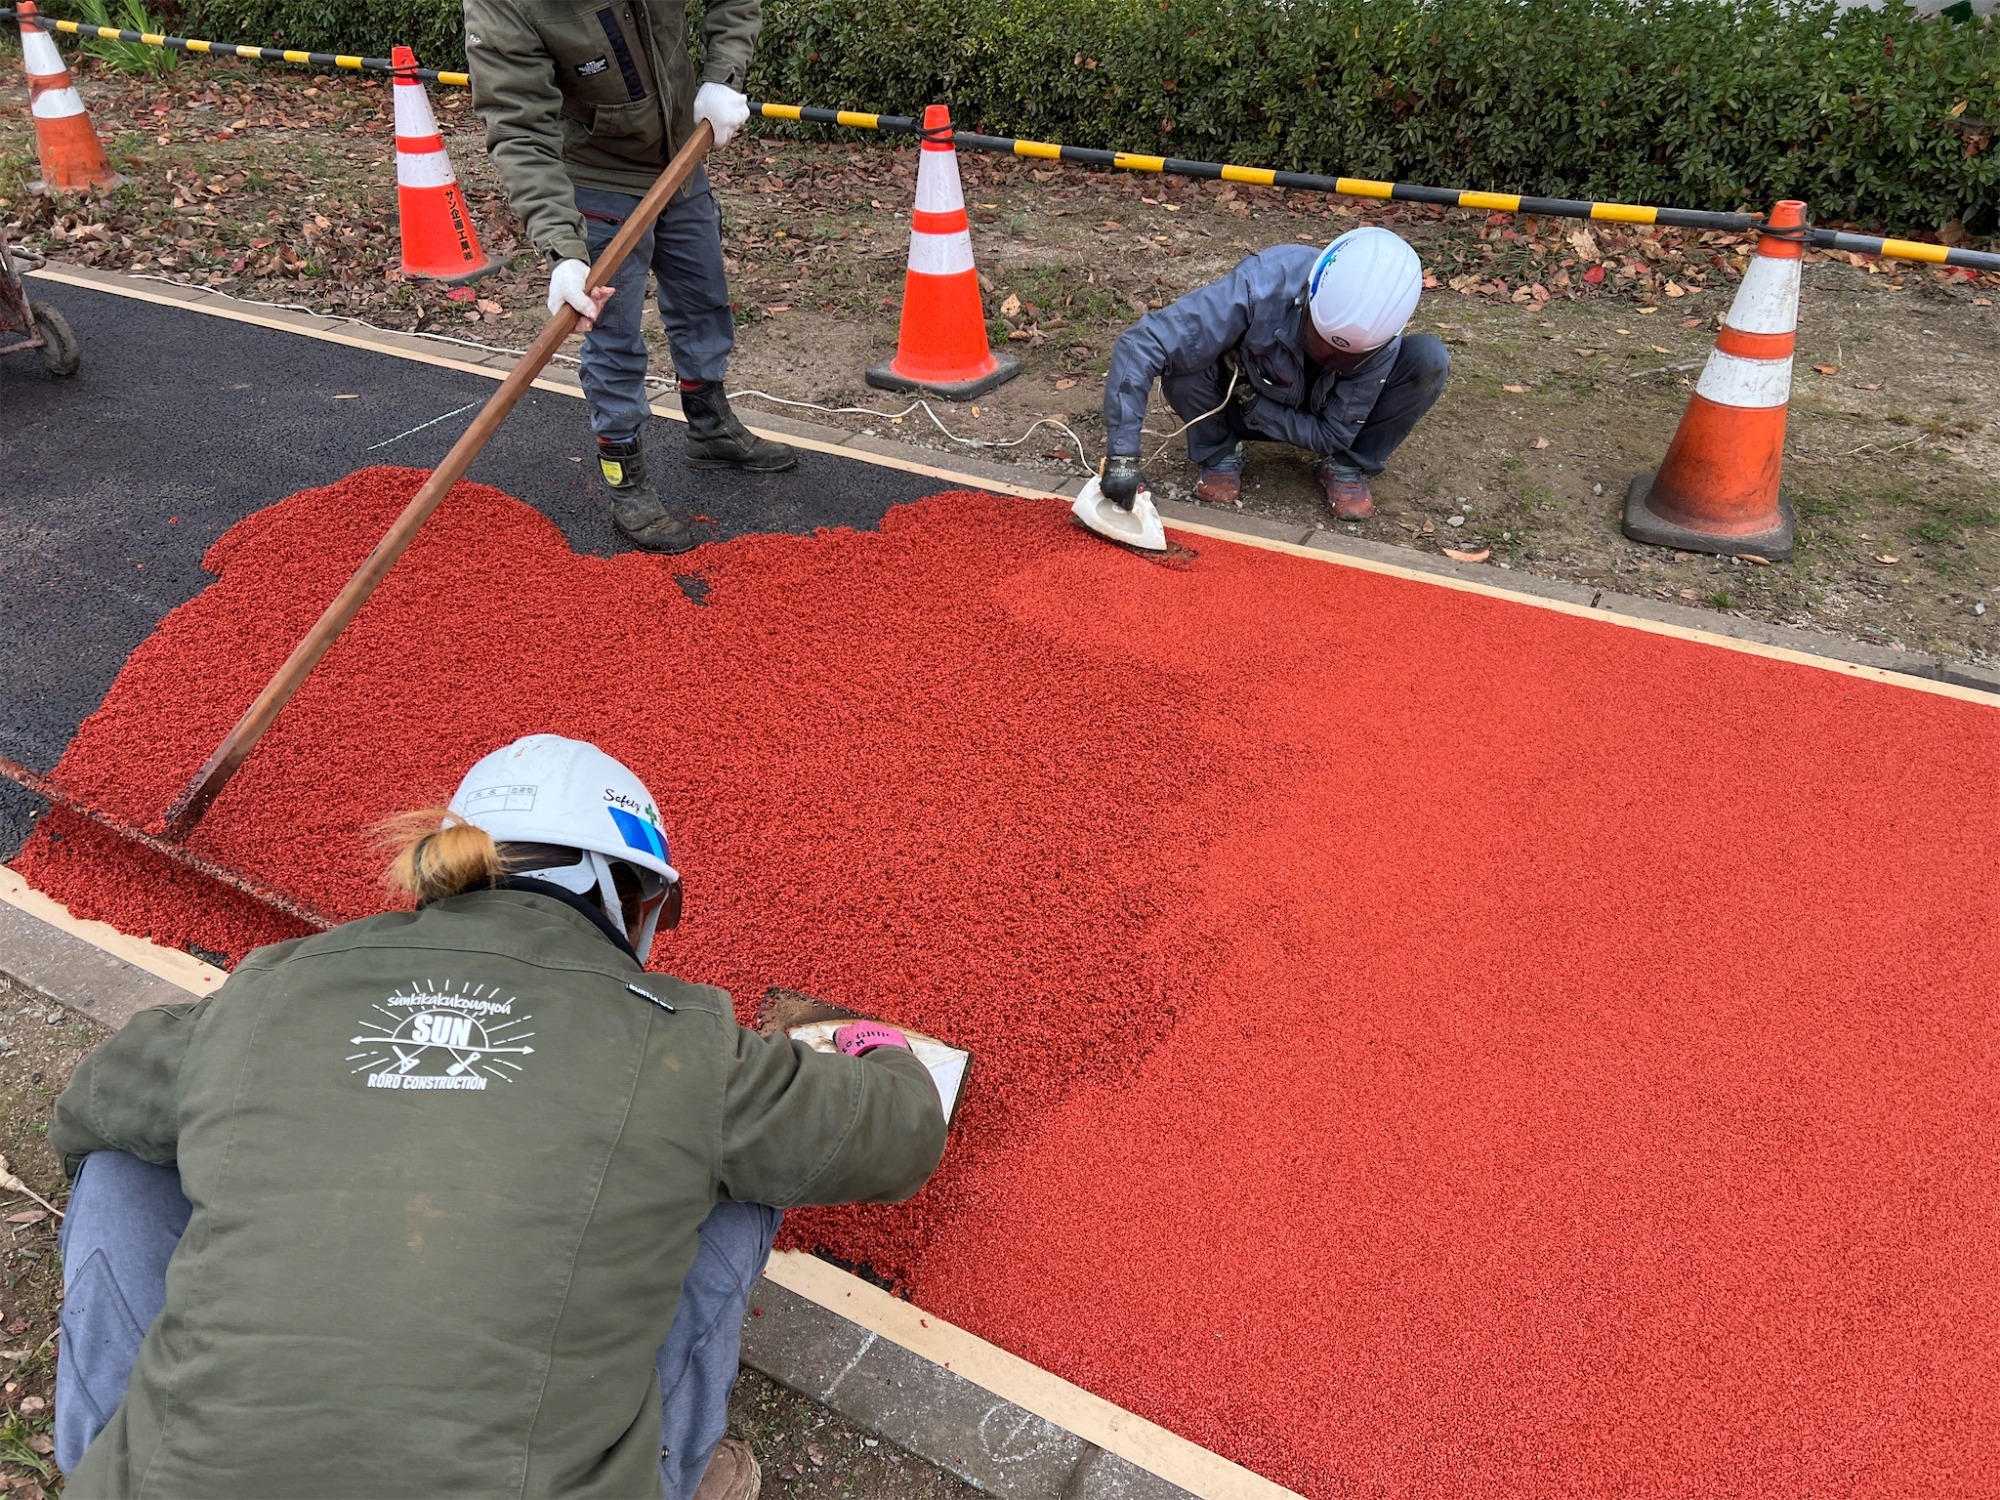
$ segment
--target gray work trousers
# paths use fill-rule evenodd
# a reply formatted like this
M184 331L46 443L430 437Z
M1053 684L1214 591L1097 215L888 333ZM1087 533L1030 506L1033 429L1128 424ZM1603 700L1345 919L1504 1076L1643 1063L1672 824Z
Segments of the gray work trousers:
M705 382L724 381L735 335L723 260L720 211L704 169L698 168L652 227L643 235L611 283L615 293L582 343L580 375L594 435L620 444L636 440L651 413L645 383L649 360L642 330L647 276L651 272L675 374L681 379ZM580 187L573 190L595 261L640 201L636 196Z
M175 1168L152 1165L122 1152L104 1151L89 1155L76 1181L61 1232L65 1290L55 1402L55 1459L69 1473L121 1403L141 1340L164 1306L167 1265L192 1213ZM741 1328L754 1283L764 1268L782 1214L763 1205L720 1203L700 1226L698 1252L683 1284L678 1311L655 1360L662 1393L662 1481L666 1500L690 1500L727 1426L727 1403L737 1375Z
M1449 371L1449 352L1441 340L1427 334L1405 335L1385 384L1350 445L1317 455L1371 475L1382 472L1389 456L1440 397ZM1250 429L1233 405L1215 413L1229 387L1229 372L1220 365L1182 374L1162 374L1159 388L1170 406L1183 420L1196 419L1186 433L1190 459L1200 468L1208 468L1231 453L1239 440L1272 441L1267 435Z

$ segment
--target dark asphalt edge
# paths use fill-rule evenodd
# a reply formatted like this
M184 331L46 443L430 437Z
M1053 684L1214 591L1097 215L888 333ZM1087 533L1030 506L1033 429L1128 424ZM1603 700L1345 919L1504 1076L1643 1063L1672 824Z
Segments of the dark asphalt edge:
M1554 601L1600 611L1610 618L1661 624L2000 696L2000 669L1947 660L1928 652L1905 651L1556 579L1469 564L1325 529L1190 503L1161 501L1157 507L1170 526L1191 525L1250 538L1312 548L1335 559L1387 566L1425 577L1476 583L1482 590L1534 606ZM183 305L194 310L499 378L512 368L518 356L471 341L396 333L351 320L244 302L206 288L53 262L34 277ZM1084 481L1020 465L1005 465L949 454L950 466L923 460L928 450L766 412L759 403L751 429L861 462L1024 498L1073 499ZM537 385L581 398L574 370L551 365ZM684 421L677 399L670 394L653 401L655 415Z
M1014 1399L1015 1395L1043 1406L1075 1388L1038 1369L1033 1384L1046 1390L1007 1392L969 1377L767 1276L756 1283L743 1329L741 1362L827 1408L840 1418L1004 1500L1278 1500L1293 1493L1081 1392L1083 1402L1115 1414L1109 1426L1132 1435L1145 1464L1103 1447ZM197 999L187 987L144 969L86 937L17 905L22 878L0 865L0 976L114 1030L143 1008ZM830 1264L813 1262L812 1280L829 1282L864 1304L888 1295ZM943 1320L924 1315L925 1328L950 1332Z

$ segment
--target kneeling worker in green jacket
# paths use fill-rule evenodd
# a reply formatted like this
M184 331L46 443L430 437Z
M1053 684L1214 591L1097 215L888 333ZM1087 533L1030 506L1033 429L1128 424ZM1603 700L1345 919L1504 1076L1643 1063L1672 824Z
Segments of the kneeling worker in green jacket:
M655 929L678 921L680 886L651 797L634 774L594 746L541 734L497 750L472 767L445 814L415 814L391 877L418 905L254 952L211 998L145 1011L83 1061L58 1101L49 1140L76 1181L64 1230L65 1300L57 1394L57 1451L72 1497L537 1496L749 1500L759 1480L747 1447L722 1440L742 1318L785 1206L906 1199L937 1167L947 1128L936 1086L899 1031L872 1023L842 1028L833 1054L739 1028L726 993L643 971Z

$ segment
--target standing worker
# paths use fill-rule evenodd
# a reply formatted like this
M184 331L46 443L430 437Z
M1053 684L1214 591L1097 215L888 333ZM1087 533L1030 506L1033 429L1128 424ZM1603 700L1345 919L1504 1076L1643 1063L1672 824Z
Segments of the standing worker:
M647 273L651 269L687 424L685 462L693 468L777 472L796 465L792 448L751 434L729 406L723 385L734 332L722 254L720 213L704 168L698 167L604 290L584 292L589 263L606 247L698 121L710 122L718 149L730 143L749 116L743 86L761 24L761 0L707 0L702 27L703 81L695 83L684 0L610 0L604 5L555 5L538 0L463 0L472 100L485 125L486 146L530 239L553 263L547 306L552 314L568 303L583 317L581 376L603 477L612 490L614 525L640 549L658 552L686 552L699 538L663 506L648 476L641 434L651 412L644 383L649 363L642 328Z
M1336 520L1359 521L1375 513L1367 476L1382 472L1387 458L1437 400L1448 373L1448 351L1436 336L1402 334L1421 294L1423 271L1417 254L1400 236L1377 226L1349 230L1321 252L1286 244L1245 257L1229 275L1141 318L1115 344L1104 397L1108 455L1101 485L1106 498L1129 508L1141 487L1141 430L1154 379L1171 408L1186 422L1189 454L1199 471L1196 496L1208 504L1233 505L1239 498L1248 440L1286 442L1318 455L1317 476Z
M253 952L210 998L144 1011L85 1059L58 1100L48 1138L75 1182L63 1237L65 1288L56 1408L56 1454L75 1497L576 1497L753 1500L760 1478L745 1444L722 1441L743 1316L786 1205L901 1200L917 1190L940 1160L946 1123L936 1087L900 1032L873 1022L835 1032L836 1055L738 1027L728 994L642 970L656 928L678 923L681 885L648 792L632 772L591 744L537 734L475 763L447 809L412 815L389 880L419 905Z

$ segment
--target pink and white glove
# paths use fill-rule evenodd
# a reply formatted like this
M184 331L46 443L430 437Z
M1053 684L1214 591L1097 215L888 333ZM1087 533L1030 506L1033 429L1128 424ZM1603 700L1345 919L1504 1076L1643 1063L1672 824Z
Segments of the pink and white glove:
M912 1051L906 1035L896 1028L873 1022L856 1022L842 1026L834 1032L832 1040L837 1051L849 1056L858 1057L878 1047L896 1047Z

